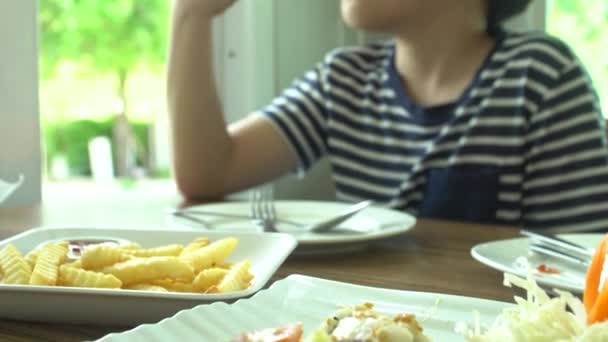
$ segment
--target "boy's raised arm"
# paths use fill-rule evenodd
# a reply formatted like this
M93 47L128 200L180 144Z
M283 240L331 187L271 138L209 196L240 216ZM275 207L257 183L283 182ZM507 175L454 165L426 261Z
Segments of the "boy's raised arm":
M214 80L212 57L212 19L233 4L236 0L174 0L168 66L168 104L172 135L174 166L176 181L181 192L189 200L215 198L274 178L296 167L296 159L284 140L269 122L257 116L245 119L227 129Z

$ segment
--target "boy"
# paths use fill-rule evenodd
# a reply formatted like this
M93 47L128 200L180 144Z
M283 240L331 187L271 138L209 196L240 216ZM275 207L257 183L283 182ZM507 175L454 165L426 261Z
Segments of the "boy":
M169 102L174 140L175 169L178 186L187 198L211 198L259 184L296 169L305 170L321 157L327 155L332 165L338 199L350 201L370 199L390 207L405 210L417 216L497 224L520 225L530 228L601 229L608 223L608 153L598 99L580 62L564 43L540 33L526 34L506 33L500 28L503 21L525 10L530 0L341 0L342 15L347 24L357 29L390 34L395 38L391 42L336 50L267 107L226 129L213 81L211 65L211 19L234 2L229 0L175 0L169 70Z

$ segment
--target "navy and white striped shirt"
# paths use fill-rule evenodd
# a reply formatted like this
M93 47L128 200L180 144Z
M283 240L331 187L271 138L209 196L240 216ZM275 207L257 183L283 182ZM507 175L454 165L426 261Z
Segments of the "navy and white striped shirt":
M394 42L341 49L329 53L326 59L260 112L274 124L297 154L301 169L306 170L324 155L330 158L338 199L349 201L372 199L393 208L403 209L417 216L524 226L528 228L599 229L608 227L608 152L599 102L584 68L571 50L559 40L540 33L518 34L504 33L468 88L458 100L450 104L423 109L410 101L394 64Z

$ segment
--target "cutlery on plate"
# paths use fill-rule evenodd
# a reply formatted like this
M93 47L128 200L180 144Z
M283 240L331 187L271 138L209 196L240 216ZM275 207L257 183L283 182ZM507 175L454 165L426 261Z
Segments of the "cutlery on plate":
M594 252L592 249L588 248L572 242L566 240L553 235L549 235L544 233L539 232L535 232L527 230L521 230L520 233L525 236L529 237L534 244L544 246L551 247L551 249L568 254L572 255L573 254L583 259L592 257Z
M359 202L345 209L337 215L312 224L305 224L288 220L277 218L275 222L284 223L301 228L301 230L292 230L291 233L312 232L320 233L329 231L348 219L352 217L374 203L369 199L368 201ZM205 210L194 209L190 210L186 209L181 209L171 208L165 210L165 213L175 216L190 220L203 225L207 228L209 228L210 224L195 216L196 215L212 216L248 220L253 218L249 215L217 212Z
M568 254L567 252L553 248L547 245L543 245L534 243L531 243L529 246L530 251L543 255L559 259L565 261L583 266L586 268L588 268L590 264L590 259L574 255Z
M276 208L273 199L274 188L271 186L258 189L254 189L250 194L250 213L254 224L261 227L263 232L268 232L275 233L279 232L276 227L277 219Z
M189 213L181 211L177 211L169 213L174 216L186 219L195 223L200 224L203 228L207 229L211 229L213 228L209 223L202 219L194 215L190 215Z
M330 218L311 225L303 229L308 232L315 232L317 233L326 232L336 227L340 224L371 205L374 201L369 200L360 202L349 207L344 210L339 214L335 216Z
M195 215L209 216L212 217L228 218L242 220L251 220L251 215L220 212L196 209L186 209L168 208L163 211L167 214L177 216L181 216L187 218L186 216L199 219ZM299 227L303 227L307 226L301 223L288 220L280 218L276 218L276 222L280 223L284 223L290 225ZM204 222L208 225L210 223Z

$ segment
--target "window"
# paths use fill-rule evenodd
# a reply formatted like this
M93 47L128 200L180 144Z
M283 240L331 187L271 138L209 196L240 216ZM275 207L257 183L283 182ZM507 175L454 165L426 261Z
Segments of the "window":
M39 2L40 50L40 115L43 135L45 182L45 199L50 197L55 200L65 197L79 198L79 194L95 192L96 198L105 193L110 197L126 196L124 192L140 191L144 194L161 182L168 193L176 193L169 175L168 141L166 117L164 68L170 0L136 0L114 1L82 0L45 0Z
M601 101L604 115L608 118L608 44L606 44L608 35L608 1L583 1L561 0L551 0L548 6L548 32L564 40L572 47L584 64L593 80Z

